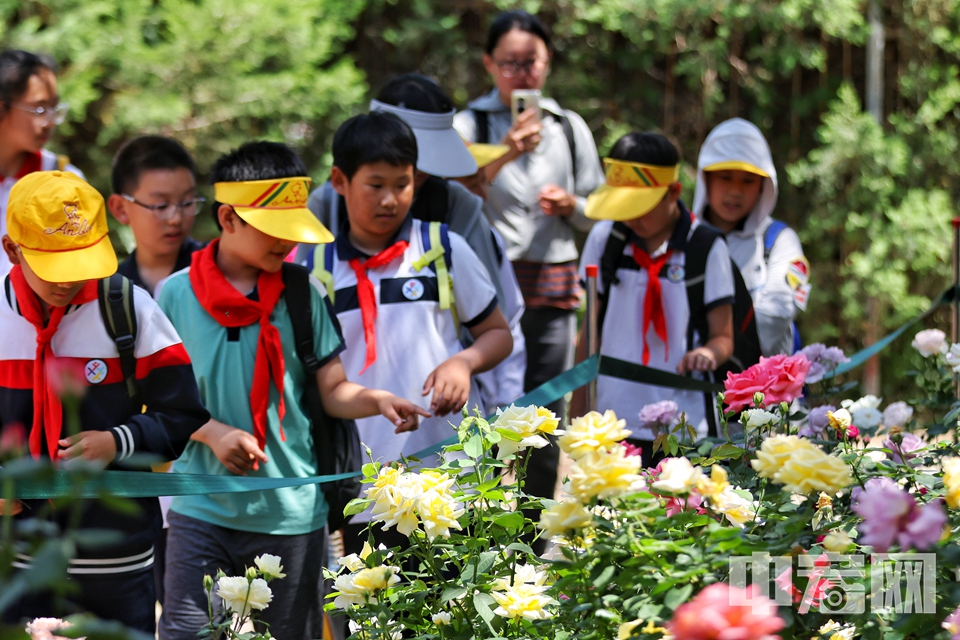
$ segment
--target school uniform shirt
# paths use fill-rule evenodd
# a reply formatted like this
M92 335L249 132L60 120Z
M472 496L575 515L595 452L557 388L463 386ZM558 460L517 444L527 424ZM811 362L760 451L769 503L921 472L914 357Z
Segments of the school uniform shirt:
M191 257L194 252L203 248L205 244L191 238L187 237L181 246L171 275L190 266L191 262ZM136 285L146 289L147 288L141 276L136 260L136 248L118 267L118 272L129 279Z
M651 323L647 333L650 356L648 366L673 373L686 352L707 342L707 336L694 335L693 344L688 344L689 307L685 280L685 250L694 229L700 224L681 207L681 215L669 239L650 254L653 259L669 250L673 251L659 275L667 330L667 343L657 336ZM616 272L619 282L610 288L601 334L600 354L642 365L642 334L644 301L648 279L647 271L638 265L633 256L632 246L645 248L642 239L632 233ZM674 400L701 436L707 435L706 410L714 405L712 394L640 384L601 374L597 384L597 410L614 410L619 418L625 419L634 439L653 440L658 433L639 424L639 411L648 404L665 400ZM704 312L734 301L734 285L731 263L725 242L719 240L713 244L706 262L704 289ZM586 265L599 265L613 225L613 221L600 221L592 229L586 241L581 262L581 277L585 279ZM604 293L604 284L598 281L598 291Z
M0 238L7 233L7 207L10 191L15 183L21 178L30 173L37 171L50 171L59 169L61 160L57 155L43 148L42 150L27 157L17 174L13 176L0 176ZM12 267L5 253L0 250L0 277L6 276ZM76 167L68 163L64 166L64 170L75 174L85 179L83 173Z
M129 397L116 345L106 331L97 300L68 308L50 344L58 361L67 361L82 369L87 385L79 412L81 430L112 431L118 452L112 467L136 454L150 454L165 461L178 458L193 433L210 419L200 401L189 358L179 336L152 298L143 289L133 288L133 299L138 325L135 348L137 386L140 394L137 404ZM103 548L81 548L67 571L74 574L121 573L149 567L153 562L153 543L162 523L157 498L136 498L141 513L137 515L121 514L93 501L86 501L80 527L119 530L124 536ZM4 430L16 424L31 426L33 419L33 372L37 335L35 327L22 317L9 276L5 276L0 294L0 411L0 424ZM24 513L35 513L43 501L34 501ZM56 513L57 520L66 523L70 513ZM21 557L21 566L30 561Z
M374 287L377 302L376 335L376 361L361 374L366 358L367 348L356 290L357 278L349 263L351 258L368 258L350 243L346 229L342 228L334 244L333 278L335 289L334 307L343 332L346 348L341 357L348 380L371 388L387 390L428 410L432 395L422 396L423 383L435 368L462 349L451 310L440 310L437 279L432 264L418 271L412 265L423 253L428 224L408 217L392 242L408 240L410 245L401 256L383 267L369 270L367 274ZM487 318L497 307L494 289L486 270L463 238L449 232L452 287L459 321L466 327L475 326ZM450 423L460 424L459 414L422 419L417 431L394 434L395 426L381 415L357 421L361 439L373 452L373 458L386 463L417 452L456 434ZM471 410L481 402L476 382L472 381L468 406Z
M792 354L794 349L794 320L798 311L805 310L810 291L809 275L810 267L796 232L787 226L779 232L766 260L765 255L765 234L774 221L771 215L775 207L778 195L777 174L767 142L757 127L746 120L734 118L719 125L708 135L700 152L692 213L702 219L709 203L703 167L726 161L745 161L766 172L769 177L763 178L761 194L753 209L738 227L725 235L732 259L739 268L753 300L758 332L763 355Z
M183 336L184 345L191 357L202 400L214 419L238 429L254 433L250 396L260 329L259 323L237 328L227 328L221 325L201 306L190 284L188 268L162 281L157 295L160 305ZM232 530L281 535L299 535L318 530L325 525L329 506L317 484L266 491L174 497L171 507L173 512ZM285 299L281 296L271 315L271 322L280 332L284 365L284 392L285 415L281 424L278 418L279 393L271 382L265 450L269 461L248 472L246 476L285 478L318 476L317 461L308 409L302 400L306 384L316 384L316 376L308 376L296 352L293 329ZM344 348L339 328L329 309L322 285L311 276L310 300L316 358L322 366L336 357ZM192 440L172 468L175 473L232 475L208 446ZM249 295L255 299L256 289Z

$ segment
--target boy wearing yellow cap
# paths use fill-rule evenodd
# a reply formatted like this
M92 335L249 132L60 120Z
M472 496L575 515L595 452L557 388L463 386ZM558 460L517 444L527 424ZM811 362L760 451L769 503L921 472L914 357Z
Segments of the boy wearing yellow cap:
M20 179L11 191L3 249L13 266L0 291L0 430L27 429L30 454L63 463L79 458L121 468L135 454L148 454L167 460L179 457L191 435L210 418L202 406L188 356L174 328L147 293L138 287L132 290L137 329L134 342L135 392L128 386L117 344L107 331L98 300L98 282L117 271L117 260L108 238L104 201L97 191L71 172L34 172ZM157 498L138 498L138 513L119 513L92 502L84 506L80 527L117 530L121 539L92 549L81 546L68 567L69 578L79 584L67 610L78 608L152 634L155 630L153 571L154 543L162 522ZM8 620L63 614L48 594L31 594L4 612ZM64 410L57 390L70 383L81 386L80 433L68 434L64 429ZM50 510L45 500L5 505L21 517L38 516ZM70 513L54 512L52 518L65 525ZM27 567L32 559L20 559Z
M800 346L793 319L806 307L811 287L809 280L810 268L796 232L784 223L771 217L778 198L777 174L768 144L758 127L744 119L734 118L720 124L709 134L700 150L695 194L692 213L724 232L732 258L740 271L753 299L757 328L763 355L791 354Z
M257 142L246 144L217 160L210 172L216 195L214 211L222 235L194 255L189 269L175 274L160 285L159 303L182 333L205 403L214 418L198 432L174 466L174 472L271 477L305 477L319 475L304 393L306 385L318 384L326 411L333 416L353 419L382 413L399 432L417 429L417 414L429 414L389 393L346 382L339 355L345 346L320 283L311 277L310 300L314 355L321 365L315 376L309 376L298 356L290 314L284 296L283 260L298 243L327 243L333 237L306 207L310 181L298 156L281 143ZM165 598L159 637L194 640L208 618L203 576L221 570L238 576L263 552L281 556L286 577L271 584L274 598L262 616L275 638L320 638L323 597L321 568L326 561L326 523L328 506L317 484L235 494L174 497L169 514Z
M606 182L587 199L586 217L599 220L588 235L581 262L581 277L586 278L586 265L600 265L612 232L627 236L627 242L615 265L615 277L610 283L598 282L605 310L600 328L601 354L667 371L709 379L711 372L731 356L733 349L732 307L735 290L731 264L726 245L719 236L709 248L704 274L703 307L707 316L705 336L687 330L698 320L691 317L685 270L685 251L700 222L693 218L679 199L681 188L679 178L680 156L673 144L661 134L634 132L619 139L605 161ZM645 463L651 460L652 442L657 434L654 427L640 423L639 412L645 405L664 400L674 400L700 435L707 435L707 414L713 404L709 394L636 383L601 375L597 385L597 403L600 410L612 409L625 420L642 448Z

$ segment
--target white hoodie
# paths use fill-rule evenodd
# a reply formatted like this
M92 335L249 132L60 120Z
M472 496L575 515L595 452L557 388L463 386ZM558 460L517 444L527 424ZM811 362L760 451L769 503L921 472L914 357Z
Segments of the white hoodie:
M756 126L742 118L733 118L722 123L711 131L700 150L692 214L702 219L709 203L703 168L722 162L737 161L748 163L768 174L763 180L760 197L741 228L725 235L731 257L741 270L745 283L753 298L761 346L764 356L793 352L793 322L797 309L805 309L809 288L809 266L796 233L787 226L778 234L769 255L769 262L764 262L764 234L774 221L771 217L778 195L776 171L767 142Z

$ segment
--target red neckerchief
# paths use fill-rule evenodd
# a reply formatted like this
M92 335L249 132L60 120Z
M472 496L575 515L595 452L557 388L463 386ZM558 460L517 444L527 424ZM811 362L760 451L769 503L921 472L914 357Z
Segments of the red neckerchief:
M39 151L34 153L30 153L24 160L20 168L13 177L16 181L31 173L42 170L42 155ZM0 175L0 180L4 179L4 176Z
M44 327L40 300L30 287L23 275L21 266L16 264L9 274L21 315L34 326L37 332L37 343L33 371L33 420L29 437L29 446L32 457L37 458L41 455L42 443L46 442L47 452L52 460L57 460L62 426L62 408L61 401L47 377L49 364L55 359L51 342L69 305L58 307L51 307L49 320ZM70 305L81 305L97 299L97 281L90 281L83 286L71 301Z
M644 300L642 330L642 365L649 365L650 353L647 337L647 332L651 323L657 336L665 343L665 361L669 360L669 347L667 329L662 300L662 290L659 275L661 270L672 253L672 250L668 250L662 255L653 260L642 248L633 245L632 249L634 258L637 264L648 273L648 282Z
M361 314L366 346L366 355L364 365L360 371L361 375L376 359L376 345L375 322L377 315L376 299L374 286L367 275L368 269L375 269L388 264L403 254L409 246L409 242L402 239L361 263L358 258L353 258L348 262L356 275L358 298Z
M284 360L279 330L270 321L270 316L281 296L284 286L281 272L269 273L261 270L257 284L259 301L254 301L243 295L229 283L216 263L219 240L215 239L207 247L192 253L189 277L193 290L201 306L222 326L229 328L247 326L259 321L260 327L250 399L254 428L254 434L261 450L265 449L267 426L267 410L269 403L269 387L271 378L279 393L278 418L281 423L285 414L284 393ZM281 439L286 439L281 425L280 429Z

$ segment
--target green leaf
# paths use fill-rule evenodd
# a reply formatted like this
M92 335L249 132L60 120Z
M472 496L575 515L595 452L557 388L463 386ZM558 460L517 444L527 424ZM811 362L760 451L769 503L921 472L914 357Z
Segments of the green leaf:
M467 587L463 586L453 586L445 588L441 593L440 600L443 603L463 597L468 591Z
M478 458L482 456L484 449L482 436L475 434L468 439L464 444L464 451L466 455L472 458Z
M734 445L728 444L721 444L713 449L711 452L711 457L719 460L728 459L737 459L747 452L743 449Z
M675 587L668 591L664 597L664 605L670 609L674 610L688 600L693 590L693 584L687 584L681 586Z
M364 464L363 464L361 469L364 477L368 478L377 476L380 469L381 464L378 462L369 462Z
M617 567L613 565L609 565L603 569L603 570L593 581L593 586L597 589L603 589L613 577L616 571Z
M476 593L473 598L474 607L480 617L487 625L491 633L496 634L496 632L491 624L495 616L491 607L497 603L489 594L483 593Z
M667 437L667 441L664 449L669 455L674 456L679 452L679 447L680 445L679 440L676 436L671 434Z
M492 518L493 522L499 526L511 530L518 530L522 528L525 522L523 514L519 512L503 512L494 515Z
M350 516L358 514L364 511L368 506L374 502L372 499L356 498L351 500L344 509L344 516Z

